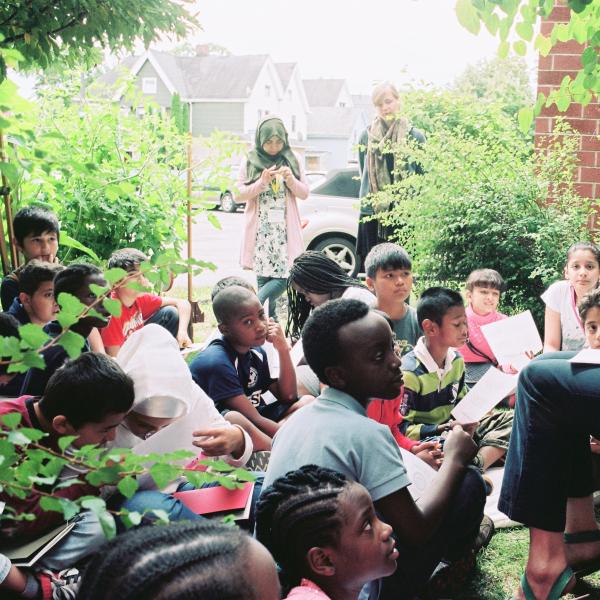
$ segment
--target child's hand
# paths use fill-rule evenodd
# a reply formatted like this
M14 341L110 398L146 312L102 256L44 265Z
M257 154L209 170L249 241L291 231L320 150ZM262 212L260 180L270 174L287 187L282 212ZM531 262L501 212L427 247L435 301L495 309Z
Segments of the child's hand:
M268 324L267 341L271 342L277 351L289 350L289 346L281 325L271 318L269 318Z
M273 166L267 169L264 169L260 177L261 182L265 185L269 185L274 177L275 177L275 173L276 167L274 164Z
M193 432L193 436L203 438L192 442L196 446L202 449L203 453L207 456L216 456L232 454L242 455L244 446L244 435L239 427L234 426L232 427L217 427Z
M590 436L590 446L592 453L596 454L600 454L600 440L597 439L592 436L591 438Z
M433 468L438 470L442 462L443 454L440 443L433 441L429 441L414 445L410 450L410 451Z
M463 465L467 465L475 456L477 452L477 446L468 432L464 431L460 425L456 425L449 434L444 444L444 460L452 462L454 460Z
M177 338L176 338L180 348L184 348L188 347L192 345L192 341L189 337L186 331L178 333Z

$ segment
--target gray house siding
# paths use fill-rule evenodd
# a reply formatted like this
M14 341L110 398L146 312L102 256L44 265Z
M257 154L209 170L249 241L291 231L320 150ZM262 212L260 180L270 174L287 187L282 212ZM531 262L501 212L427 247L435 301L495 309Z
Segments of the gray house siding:
M171 95L169 91L154 68L149 61L146 61L136 77L135 84L142 92L142 82L144 77L155 77L157 80L157 94L143 94L148 98L160 105L166 108L170 108L171 104Z
M320 170L326 170L343 168L348 166L348 152L349 140L341 138L320 138L309 136L307 140L308 152L313 151L322 152L320 163Z
M192 111L192 135L209 135L212 131L216 129L238 133L243 133L244 123L244 104L232 102L201 102L193 104Z

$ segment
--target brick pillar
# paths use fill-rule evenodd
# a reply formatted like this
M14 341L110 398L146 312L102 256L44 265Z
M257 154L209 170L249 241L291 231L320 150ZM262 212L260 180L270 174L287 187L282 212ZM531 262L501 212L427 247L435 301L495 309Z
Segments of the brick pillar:
M582 196L594 200L597 207L600 194L600 114L600 103L593 101L585 107L572 103L566 112L560 113L554 104L551 108L543 108L535 123L535 147L543 146L548 134L553 131L555 118L562 115L580 135L576 180L578 193ZM538 93L543 92L547 97L551 90L559 88L564 77L569 74L573 79L581 67L580 57L585 47L573 40L566 42L557 42L547 57L540 56L538 66ZM557 0L555 7L549 16L541 21L541 33L549 37L555 23L568 22L570 14L569 9L561 0ZM596 214L591 227L598 225L600 215Z

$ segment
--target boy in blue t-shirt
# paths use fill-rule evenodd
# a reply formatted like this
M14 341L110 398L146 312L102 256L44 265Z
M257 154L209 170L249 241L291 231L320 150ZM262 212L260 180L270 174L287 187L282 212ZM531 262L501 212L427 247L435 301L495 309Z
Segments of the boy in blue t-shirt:
M213 299L213 309L222 337L215 340L191 362L190 368L194 380L213 400L220 411L230 410L239 412L270 437L274 436L279 427L279 421L299 407L296 390L296 379L287 341L281 328L273 319L268 319L257 296L249 290L234 284L220 291ZM280 372L278 380L271 377L266 352L261 347L267 340L272 343L279 356Z

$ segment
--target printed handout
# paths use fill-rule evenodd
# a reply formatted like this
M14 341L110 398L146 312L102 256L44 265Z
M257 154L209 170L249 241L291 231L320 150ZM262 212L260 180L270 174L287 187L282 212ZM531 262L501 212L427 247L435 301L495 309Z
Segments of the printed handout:
M535 354L543 349L542 341L530 311L526 311L517 315L482 326L481 330L497 360L499 365L510 365L519 372L530 360L526 353L531 351Z
M408 489L415 501L424 493L431 484L436 475L436 471L424 461L405 449L400 448L401 455L409 478L411 482Z
M582 350L577 354L570 359L570 362L577 364L600 364L600 349L594 349L588 348Z
M451 413L459 423L466 424L478 422L482 418L504 398L513 392L516 387L517 381L517 376L504 373L496 368L490 368L475 385L454 408Z

